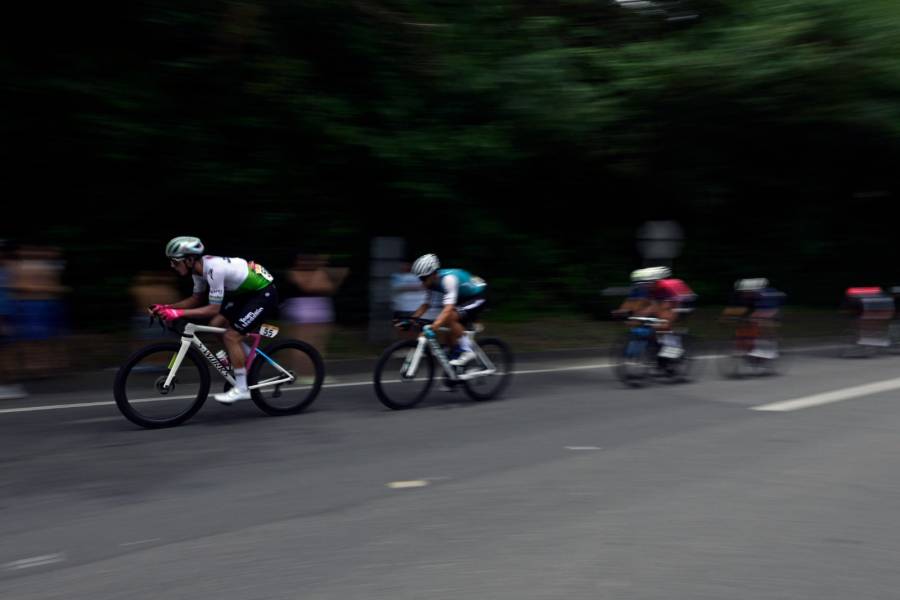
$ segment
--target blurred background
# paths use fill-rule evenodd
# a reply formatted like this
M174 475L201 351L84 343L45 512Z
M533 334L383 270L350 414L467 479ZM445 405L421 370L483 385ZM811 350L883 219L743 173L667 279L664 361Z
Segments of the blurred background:
M464 267L489 281L493 309L487 319L520 334L518 349L602 342L611 301L603 290L627 285L630 270L648 264L637 237L648 220L678 222L683 240L670 262L707 307L722 306L740 277L766 277L786 294L800 321L838 310L845 287L900 285L895 253L900 127L900 4L883 0L634 1L580 0L465 3L407 0L229 2L156 0L112 3L18 3L4 14L1 123L6 215L2 220L2 369L7 382L118 364L130 349L151 337L139 307L190 293L167 266L163 244L176 235L199 235L210 253L256 260L274 273L285 300L305 295L303 270L327 274L314 293L332 299L334 327L309 333L335 357L373 354L385 335L381 324L400 265L426 252L437 252L445 266Z

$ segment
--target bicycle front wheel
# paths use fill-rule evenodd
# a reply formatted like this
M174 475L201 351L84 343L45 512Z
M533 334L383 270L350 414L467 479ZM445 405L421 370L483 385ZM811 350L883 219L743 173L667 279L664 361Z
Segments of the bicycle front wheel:
M252 401L264 412L273 416L278 416L298 413L308 407L316 398L323 384L325 373L323 360L317 350L309 344L298 340L288 340L268 346L256 356L248 374L248 384L251 388Z
M374 385L377 397L386 406L394 410L401 410L411 408L421 402L427 394L433 382L435 369L433 360L427 349L423 350L416 372L411 376L407 373L408 362L416 351L418 344L417 340L404 340L396 343L387 348L377 362L374 374Z
M482 351L492 365L495 372L489 375L480 376L473 379L463 381L466 392L472 398L480 401L493 399L502 393L511 381L513 369L513 355L508 346L501 340L494 338L487 338L477 342ZM487 365L482 364L482 360L472 361L466 371L485 369Z
M133 423L146 428L159 428L177 426L190 418L201 408L207 397L210 386L209 370L202 356L193 348L188 350L170 386L166 388L164 384L181 346L178 342L151 345L133 354L117 373L114 385L114 393L116 404L124 416Z
M654 355L656 346L648 338L635 336L631 334L626 334L619 343L612 347L612 361L614 374L624 385L631 387L642 387L651 373L655 359Z

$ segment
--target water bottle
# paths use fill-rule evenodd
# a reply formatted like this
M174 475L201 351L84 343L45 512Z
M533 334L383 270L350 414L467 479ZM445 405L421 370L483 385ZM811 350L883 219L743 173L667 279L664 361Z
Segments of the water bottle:
M229 360L227 352L224 349L217 352L215 356L224 367L229 368Z

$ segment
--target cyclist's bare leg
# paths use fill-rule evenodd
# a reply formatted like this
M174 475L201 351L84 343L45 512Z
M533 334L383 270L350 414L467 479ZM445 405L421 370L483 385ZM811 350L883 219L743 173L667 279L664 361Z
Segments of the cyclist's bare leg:
M210 326L225 328L228 330L222 335L222 342L226 349L231 365L244 365L246 360L245 353L241 344L245 337L244 335L231 328L231 324L225 316L218 314L213 317L210 322Z
M455 348L464 333L464 328L459 319L459 314L454 310L448 317L445 325L449 330L449 344L451 348Z

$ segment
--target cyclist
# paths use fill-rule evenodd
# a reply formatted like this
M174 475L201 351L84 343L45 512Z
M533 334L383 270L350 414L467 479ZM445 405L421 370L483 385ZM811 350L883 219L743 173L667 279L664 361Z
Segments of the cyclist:
M636 316L654 317L665 321L652 327L659 333L660 349L659 357L675 359L684 354L680 338L673 330L675 324L683 314L692 312L696 295L682 280L671 277L671 269L663 266L656 266L636 270L631 273L632 286L628 296L619 309L612 312L617 315L627 315L632 314Z
M193 295L172 305L156 304L150 307L151 312L169 322L179 318L210 319L210 326L228 328L222 337L234 374L236 385L225 393L213 396L219 403L228 404L250 398L246 376L245 347L242 343L247 333L258 329L264 317L277 311L278 300L273 278L261 265L239 258L204 255L204 246L200 239L190 236L178 236L166 243L165 251L172 267L181 276L191 275L193 279Z
M857 344L864 346L885 347L890 345L888 330L889 324L895 313L894 300L880 287L873 286L869 287L855 287L847 288L845 295L845 303L858 320L858 337Z
M441 269L438 257L433 254L425 254L417 259L412 265L411 272L417 276L427 291L422 305L411 314L410 319L418 319L428 310L432 301L432 291L442 294L443 308L430 326L426 326L424 330L426 336L431 337L435 335L434 331L441 327L446 327L450 329L449 340L453 358L449 363L454 366L463 366L476 357L463 324L476 320L485 307L485 293L487 285L484 280L461 269Z
M778 357L776 329L781 318L781 308L786 294L770 286L767 278L744 278L736 281L734 287L735 292L732 299L723 312L723 317L735 317L750 320L750 326L739 328L738 335L752 341L753 346L748 353L750 357L773 359Z

